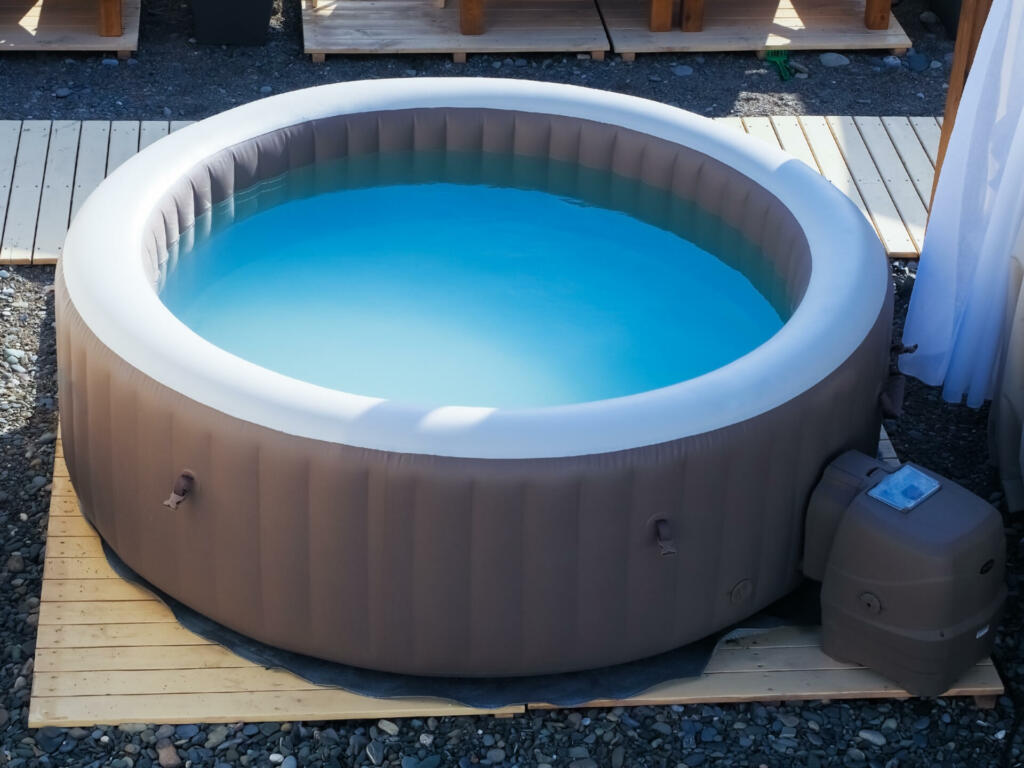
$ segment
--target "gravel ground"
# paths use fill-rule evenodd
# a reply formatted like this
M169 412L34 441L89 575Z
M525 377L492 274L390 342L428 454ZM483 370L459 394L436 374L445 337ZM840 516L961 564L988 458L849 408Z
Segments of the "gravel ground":
M284 766L397 765L408 768L460 765L669 766L986 766L1019 764L1018 713L1024 665L1018 650L1021 522L1007 515L1011 599L996 644L996 659L1010 690L993 711L978 711L970 701L819 702L764 706L753 704L555 712L504 719L466 717L390 722L285 723L221 726L192 725L29 731L26 726L56 417L52 267L0 269L0 485L0 636L0 766L107 766L117 768L160 766ZM922 0L904 0L894 9L922 56L908 56L891 68L877 54L849 54L850 64L829 69L812 53L793 56L808 76L784 83L752 55L642 55L633 63L538 55L514 59L474 55L466 66L453 65L445 56L331 58L326 65L312 65L302 53L296 0L285 0L267 47L256 49L205 47L191 43L187 5L171 0L145 0L140 55L131 63L109 64L94 56L10 55L0 56L0 118L194 119L269 93L333 81L390 76L481 74L572 82L650 97L708 114L940 114L951 45L941 30L920 20ZM952 478L1006 510L995 474L987 462L986 412L943 403L936 390L910 381L904 418L887 426L901 458L915 460ZM913 277L902 265L895 265L900 325Z
M448 56L386 56L330 57L325 65L315 65L303 54L298 0L280 0L268 45L258 48L228 48L193 44L189 6L180 0L144 0L139 54L123 64L97 55L25 53L0 55L0 118L75 119L198 119L270 93L338 81L386 77L462 75L527 78L573 83L658 99L707 115L834 114L892 115L941 115L952 47L941 27L920 21L926 0L903 0L893 9L914 43L914 53L887 65L884 52L850 53L848 66L824 67L817 53L797 53L792 59L807 71L784 84L773 68L750 54L693 55L641 54L631 64L612 56L604 62L577 59L575 55L471 56L467 65L454 65Z

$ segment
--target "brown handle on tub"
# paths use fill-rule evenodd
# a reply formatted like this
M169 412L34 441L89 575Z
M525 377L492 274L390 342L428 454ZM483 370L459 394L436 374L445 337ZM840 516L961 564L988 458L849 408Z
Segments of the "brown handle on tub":
M671 528L667 519L657 519L655 523L656 536L660 551L660 556L671 556L677 554L677 550L671 534Z
M194 489L195 483L195 478L191 471L185 469L175 481L171 493L168 498L162 504L175 511L178 506L189 494Z

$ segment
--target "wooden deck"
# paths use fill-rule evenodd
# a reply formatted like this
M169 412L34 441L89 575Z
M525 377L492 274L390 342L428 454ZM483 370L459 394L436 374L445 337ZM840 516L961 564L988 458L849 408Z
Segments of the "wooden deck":
M864 24L865 0L709 0L705 5L703 30L696 32L684 32L680 30L678 1L671 31L651 32L648 25L648 4L642 0L598 0L614 51L628 57L643 52L683 52L762 51L767 49L820 50L876 49L904 51L912 46L911 41L893 15L886 30L868 30Z
M450 0L442 6L434 0L318 0L315 9L309 0L303 0L304 51L321 62L326 54L368 54L431 53L452 54L461 62L470 53L586 52L600 59L611 47L594 0L489 0L486 15L486 32L481 35L462 35L459 31L459 0Z
M941 121L931 117L804 117L719 118L720 122L782 148L820 172L854 201L878 232L890 258L917 258L923 241ZM87 196L105 176L137 151L188 122L144 121L0 121L0 264L54 264L59 257L69 222Z
M437 699L374 699L338 689L316 686L286 671L265 669L188 631L176 622L169 609L149 592L118 577L103 555L99 538L79 512L58 439L56 453L28 727L85 726L131 722L180 723L417 717L484 713L506 715L525 712L524 706L482 711ZM836 661L821 652L818 628L788 627L723 643L700 678L665 683L626 701L595 701L585 706L617 706L836 698L906 698L908 694L870 670ZM989 706L1003 690L996 668L987 659L971 669L947 696L973 696L981 706ZM882 454L892 449L883 433ZM529 709L548 709L550 704L529 704Z
M88 51L116 53L123 59L138 49L141 0L122 0L122 33L120 37L102 36L98 33L99 15L99 0L0 0L0 52L25 51Z

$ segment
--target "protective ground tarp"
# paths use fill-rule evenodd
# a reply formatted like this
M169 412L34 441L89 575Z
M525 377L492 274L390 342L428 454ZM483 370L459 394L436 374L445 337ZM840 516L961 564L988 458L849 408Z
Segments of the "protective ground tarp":
M104 552L113 569L123 578L150 590L170 608L178 621L189 630L261 666L289 671L317 685L341 688L357 694L378 698L430 697L452 700L466 706L487 709L531 703L546 703L567 708L598 699L615 700L627 699L663 682L700 676L718 645L732 636L747 635L782 626L820 624L819 584L806 580L795 592L737 626L668 652L624 664L579 672L534 676L495 678L467 678L412 676L365 669L293 653L258 642L215 622L155 588L133 571L104 542Z

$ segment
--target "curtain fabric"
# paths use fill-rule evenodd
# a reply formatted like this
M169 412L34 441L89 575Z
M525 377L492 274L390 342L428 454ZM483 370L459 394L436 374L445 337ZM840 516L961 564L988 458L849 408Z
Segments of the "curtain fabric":
M994 0L964 90L937 188L904 331L903 344L918 346L917 352L900 357L900 370L933 385L942 385L944 399L976 407L993 398L993 445L1010 500L1016 496L1016 508L1024 507L1024 492L1020 480L1024 463L1020 427L1024 412L1024 297L1020 281L1024 270L1024 16L1024 3L1019 0Z

